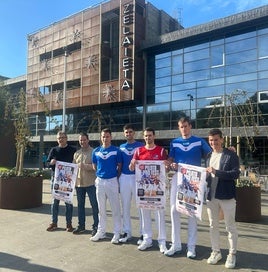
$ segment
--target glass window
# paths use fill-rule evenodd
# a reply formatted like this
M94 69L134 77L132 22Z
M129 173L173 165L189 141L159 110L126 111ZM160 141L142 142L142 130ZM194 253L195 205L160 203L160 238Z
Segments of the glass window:
M266 75L266 78L262 79L258 81L258 90L268 90L268 79Z
M181 55L176 55L178 56L173 56L172 59L172 72L173 76L175 74L183 73L183 56Z
M167 67L167 68L156 69L156 78L168 76L171 76L171 67Z
M218 45L220 46L215 46L211 47L211 65L212 67L217 66L224 65L224 46L222 45Z
M213 67L211 70L211 75L210 73L211 79L219 78L223 78L224 76L224 72L225 70L223 66L221 67Z
M184 61L185 63L188 62L194 61L202 59L209 58L209 52L208 48L206 48L201 50L195 51L194 51L187 53L184 54Z
M190 107L190 99L187 104L184 99L184 101L183 101L172 101L171 106L171 110L174 111L184 111L189 109Z
M187 83L183 84L175 85L172 86L172 92L187 90L195 90L196 88L196 82L191 82L193 83Z
M200 87L214 86L218 86L219 85L224 84L224 79L222 78L218 78L220 79L214 79L203 81L201 81L197 82L197 86Z
M267 57L268 59L268 35L262 35L264 36L259 36L258 40L259 54L259 58L262 58Z
M198 71L189 73L185 73L184 76L184 82L188 82L201 80L208 79L210 78L210 74L209 70L202 70Z
M159 94L155 95L155 103L160 103L169 102L170 100L170 93L167 93L163 94Z
M239 40L244 40L249 38L254 37L256 36L256 32L254 31L250 32L249 32L242 34L238 35L229 37L225 39L226 43L232 43Z
M209 59L205 59L201 60L187 63L184 64L184 71L185 73L189 72L196 71L204 69L208 69L209 67Z
M226 65L237 63L240 63L248 61L252 61L257 59L257 51L256 49L252 49L254 50L250 50L241 52L233 53L235 54L230 54L226 55Z
M183 74L179 74L181 75L176 75L172 76L172 85L176 85L177 84L183 83Z
M209 46L209 44L205 42L192 46L186 47L185 46L184 51L185 53L193 51L198 51L198 53L201 49L208 48Z
M259 71L264 70L268 70L268 58L264 58L266 59L260 59L258 62L258 69Z
M101 28L102 26L101 37L101 81L106 81L116 79L118 79L119 74L119 9L116 9L103 14L102 15L102 23Z
M171 52L167 52L165 53L159 54L155 56L155 59L158 60L169 57L171 56Z
M226 77L226 84L232 83L241 84L241 82L245 82L246 80L246 82L250 80L256 80L257 78L257 73L252 73L250 74L246 74L235 76Z
M156 86L154 87L158 88L156 87L161 87L171 85L171 77L162 77L164 78L160 78L156 79L156 84L155 82Z
M197 91L197 98L204 97L220 96L221 95L224 93L224 85L219 85L217 86L210 86L209 88L209 86L201 88L198 88Z
M155 89L155 93L158 94L160 94L170 92L171 88L171 86L164 86L166 87L157 88Z
M173 92L172 95L172 101L181 100L185 101L190 99L190 94L194 99L195 95L195 90L186 90L184 91Z
M171 66L171 57L166 57L168 58L165 58L157 60L156 59L155 66L156 69L161 68L167 67Z
M225 46L225 51L226 55L231 53L248 50L251 49L256 49L257 47L256 39L254 36L254 38L242 40L240 41L229 43L228 42Z
M205 98L200 98L196 100L196 105L198 109L207 108L221 107L224 106L224 101L222 93L218 96L213 96Z
M176 50L172 51L172 56L180 55L183 54L183 49L178 49L180 50Z
M228 66L227 65L225 70L227 78L229 76L230 76L242 74L251 73L251 72L255 73L257 70L257 62L255 61L250 61L252 62L241 63L233 65Z
M147 111L148 113L157 112L170 111L170 104L168 103L163 103L165 104L149 105L147 107Z
M227 84L226 87L226 93L229 94L233 92L235 90L239 89L247 91L249 93L255 93L257 90L257 81L255 80L250 80L252 81L240 82L236 82L232 84Z

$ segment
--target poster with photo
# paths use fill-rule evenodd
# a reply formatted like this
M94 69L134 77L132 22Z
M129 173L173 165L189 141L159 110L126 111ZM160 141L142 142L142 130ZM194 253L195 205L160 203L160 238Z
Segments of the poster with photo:
M204 196L206 189L206 168L185 164L178 164L178 174L177 172L178 177L177 188L176 207L177 211L184 214L188 216L196 216L200 220L202 220L202 211Z
M165 190L166 186L166 181L165 166L163 161L159 161L139 160L136 165L135 171L136 185L136 199L137 207L142 208L148 209L152 210L165 209L166 199L166 194Z
M73 202L73 199L74 189L76 181L78 169L78 165L73 163L70 163L59 161L56 162L55 170L55 174L53 184L52 196L56 199L61 200L70 204L74 203Z

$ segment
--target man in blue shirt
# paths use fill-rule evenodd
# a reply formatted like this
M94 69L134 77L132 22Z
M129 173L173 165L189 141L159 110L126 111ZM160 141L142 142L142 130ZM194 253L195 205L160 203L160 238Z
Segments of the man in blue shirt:
M135 198L136 194L135 172L129 170L129 165L134 153L136 148L145 145L141 142L136 141L134 137L135 133L133 126L130 124L126 124L123 129L124 135L127 141L123 144L120 145L120 149L122 154L122 172L119 179L120 191L120 195L122 204L123 226L123 237L119 241L123 243L128 241L132 236L131 217L130 212L132 197ZM140 209L139 211L139 216L141 216ZM140 234L142 234L141 229L140 225Z
M183 163L197 166L201 166L201 162L202 158L206 156L211 150L208 144L204 139L191 135L191 128L192 128L190 119L188 117L184 117L178 120L178 126L181 136L173 140L170 145L170 150L169 159L171 162L171 167L174 171L178 169L178 163ZM172 229L171 238L172 244L169 250L164 253L167 256L171 256L178 252L182 251L180 233L181 229L180 218L181 214L176 210L177 180L177 173L175 173L172 179L171 184L170 198L171 218L171 223ZM188 217L188 231L187 254L187 258L196 258L196 253L195 249L197 238L197 219L194 217Z
M95 181L97 199L99 210L99 223L97 232L94 236L89 239L92 241L97 241L106 238L106 200L108 199L110 203L112 214L114 229L114 235L111 241L114 245L119 243L121 227L121 215L120 208L119 191L118 178L121 172L122 160L121 152L119 148L112 145L111 143L112 137L110 128L106 128L101 131L101 139L102 145L94 149L92 154L92 158L93 168L96 172L97 177Z

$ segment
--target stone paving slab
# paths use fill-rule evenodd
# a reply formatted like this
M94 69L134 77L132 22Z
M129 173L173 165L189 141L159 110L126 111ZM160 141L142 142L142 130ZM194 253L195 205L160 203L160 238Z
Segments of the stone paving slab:
M210 272L229 271L224 267L225 257L227 253L227 239L223 223L222 225L221 234L223 260L218 265L207 265L206 260L210 254L210 244L208 228L208 223L205 208L203 214L203 221L198 224L198 233L197 258L192 260L186 258L186 242L187 228L186 219L182 218L182 230L183 252L173 257L167 257L160 253L157 244L155 228L154 231L154 247L142 252L137 250L138 228L139 224L136 209L132 208L133 228L133 239L127 244L114 245L110 243L112 236L112 228L111 213L108 206L108 219L107 234L108 238L100 242L92 242L88 239L91 237L89 230L80 235L74 235L65 231L64 203L61 203L60 210L59 225L60 229L54 232L47 232L46 228L50 222L50 206L51 198L49 181L44 179L43 190L43 205L38 208L18 211L0 209L0 271L53 272L80 272L84 271L101 272L135 272L139 271L144 272L179 272L206 271ZM232 271L268 271L268 192L262 192L262 220L255 223L237 223L239 232L239 241L237 259L237 267ZM170 235L171 227L169 211L169 207L167 203L166 222L168 245L170 241ZM92 224L91 209L87 205L87 229ZM77 204L75 200L73 224L77 225Z

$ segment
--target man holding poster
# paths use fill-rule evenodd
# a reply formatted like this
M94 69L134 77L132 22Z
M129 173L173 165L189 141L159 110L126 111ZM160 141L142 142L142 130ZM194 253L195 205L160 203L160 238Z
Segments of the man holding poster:
M67 144L67 135L64 131L59 131L57 134L57 138L58 146L52 148L49 153L48 157L49 167L51 168L52 172L51 176L52 188L53 190L56 162L58 161L72 163L73 160L73 156L76 150L75 148ZM59 204L60 200L53 198L51 208L52 217L52 221L49 226L48 225L47 231L53 231L57 229L58 216L59 208ZM66 210L66 231L71 232L73 231L72 222L73 205L69 203L65 202ZM63 174L63 172L59 169L59 175Z
M178 169L178 163L182 163L197 166L201 166L201 159L207 155L211 150L208 144L204 139L191 135L191 129L192 127L190 119L188 117L184 117L178 120L178 126L181 136L173 140L170 145L170 149L169 158L171 169L177 171ZM178 252L182 250L180 233L181 229L181 223L180 221L181 213L177 211L176 206L176 199L178 188L177 182L178 182L177 176L176 172L173 176L171 183L170 199L171 217L171 223L172 229L171 238L172 244L169 250L168 249L165 253L166 256L171 256ZM187 254L187 258L196 258L196 253L195 249L197 238L197 220L195 216L188 216L188 231Z
M152 230L151 209L156 210L158 223L158 243L161 254L166 251L166 241L165 218L165 164L164 164L167 158L167 154L164 148L163 148L154 144L155 136L155 129L147 127L143 132L145 142L145 146L137 148L134 153L133 158L130 163L129 168L133 172L135 169L136 181L139 181L137 192L138 203L141 208L142 217L143 241L138 247L139 250L143 251L152 246Z

